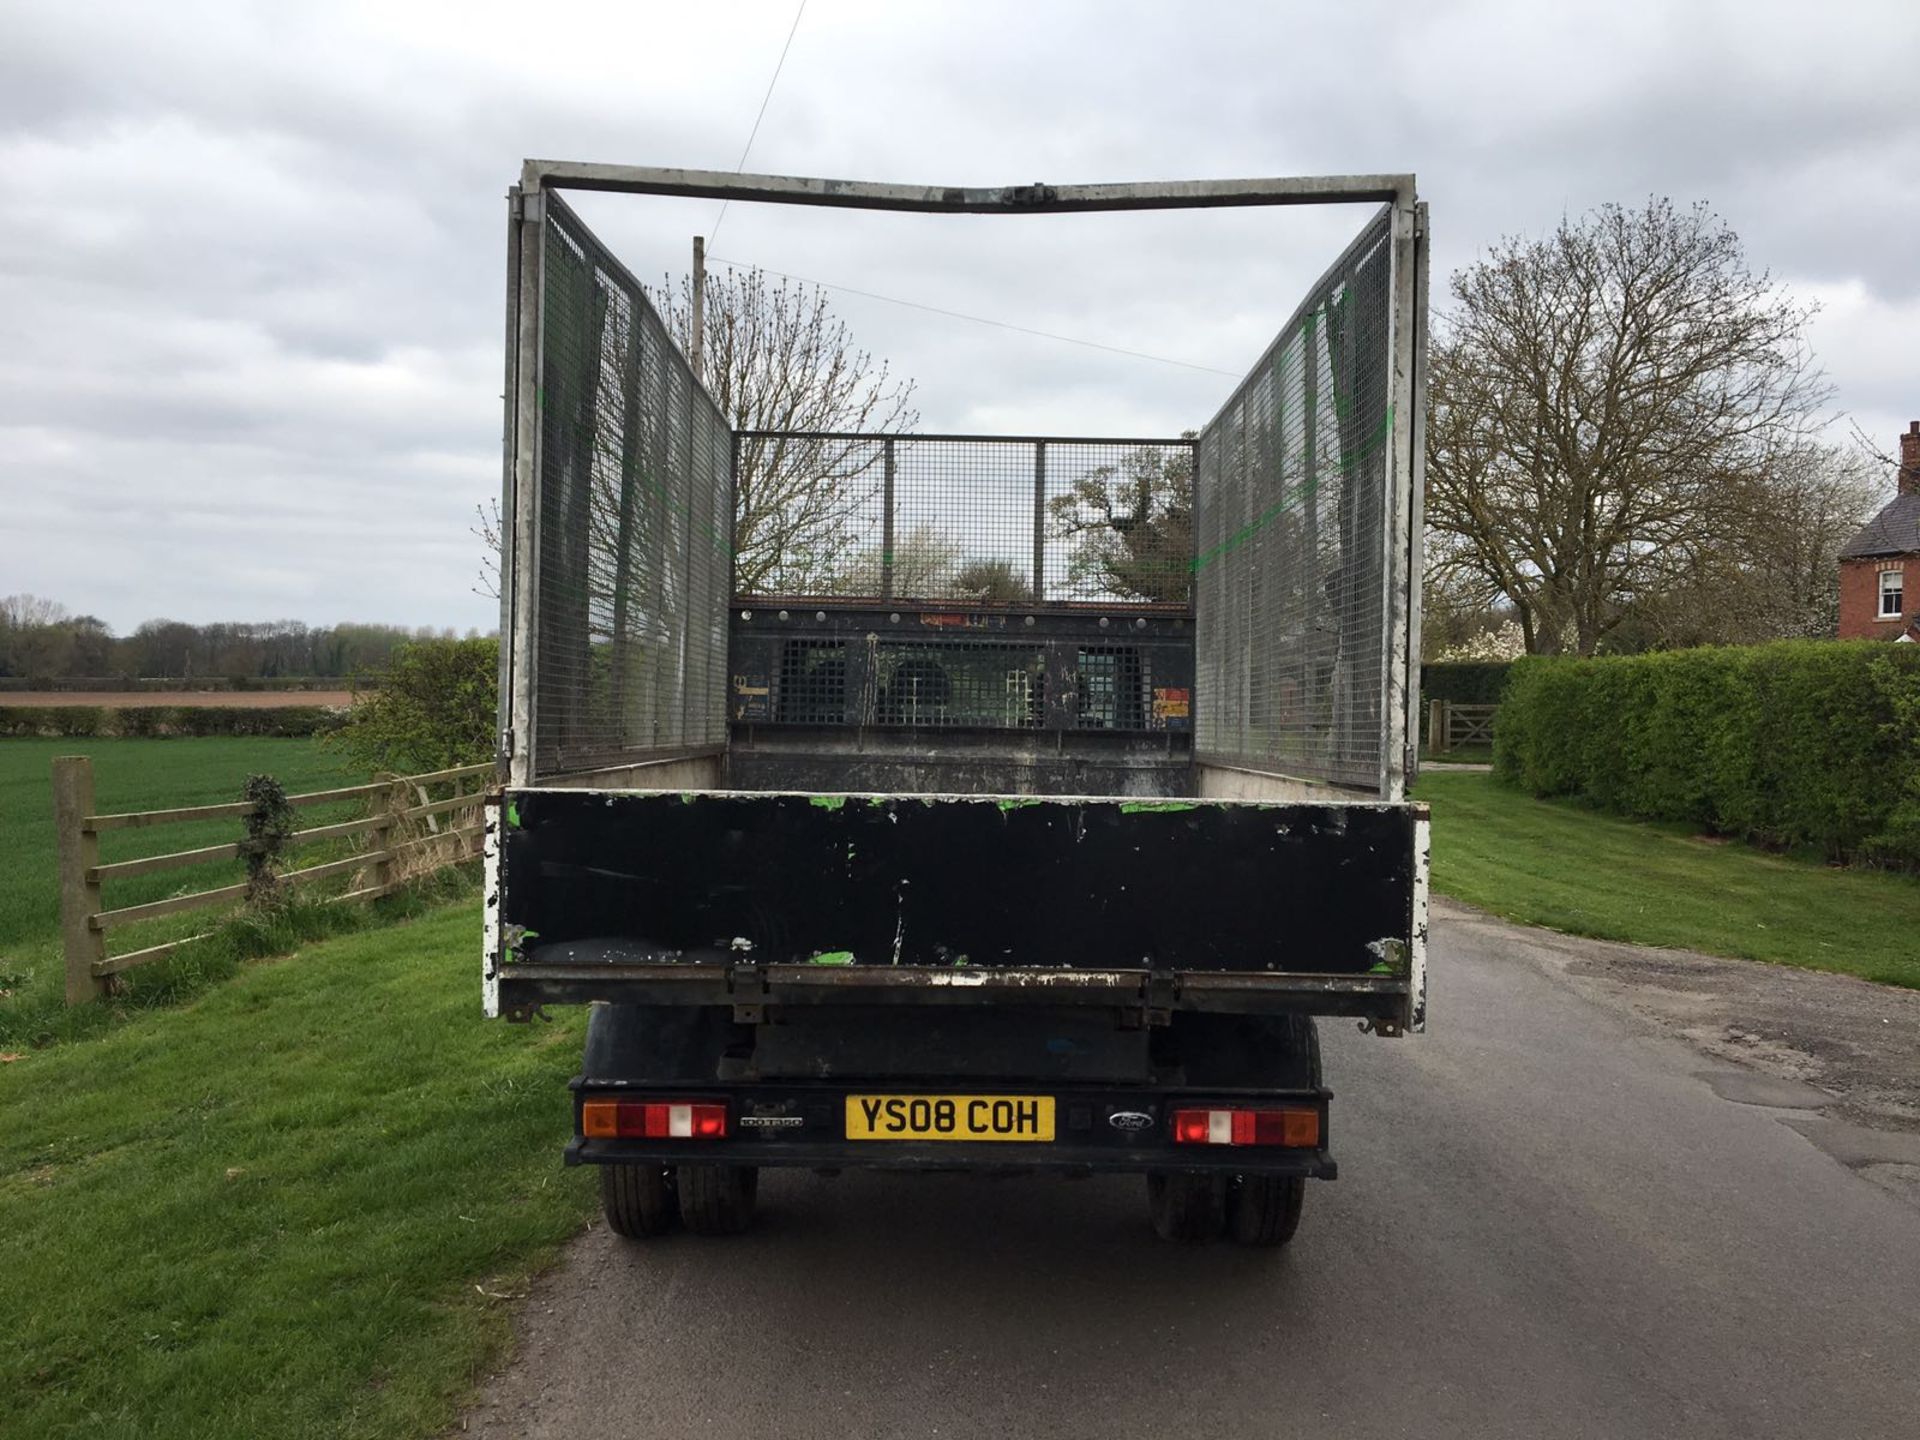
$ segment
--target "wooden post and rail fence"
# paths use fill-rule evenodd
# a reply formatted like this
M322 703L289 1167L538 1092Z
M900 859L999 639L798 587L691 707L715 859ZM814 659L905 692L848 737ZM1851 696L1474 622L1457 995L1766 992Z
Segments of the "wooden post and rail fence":
M58 845L61 921L68 1005L81 1004L108 992L115 974L170 955L209 931L115 954L108 953L109 931L173 913L239 904L249 891L246 882L114 908L104 905L103 890L109 880L248 857L250 843L247 839L104 864L99 859L99 836L106 831L228 819L243 821L258 808L249 800L144 812L97 814L91 760L78 756L53 759L53 796ZM349 889L334 898L343 901L372 900L400 889L414 865L420 874L479 854L484 822L481 809L495 766L490 762L416 775L385 777L366 784L284 797L295 809L365 800L367 817L295 830L284 843L291 848L334 839L360 840L364 847L345 857L277 873L279 884L303 884L334 876L352 876ZM452 795L429 799L428 786L451 788ZM410 834L424 823L430 833Z
M1464 746L1492 746L1494 720L1499 708L1498 704L1465 704L1442 699L1434 699L1429 702L1428 753L1438 755Z

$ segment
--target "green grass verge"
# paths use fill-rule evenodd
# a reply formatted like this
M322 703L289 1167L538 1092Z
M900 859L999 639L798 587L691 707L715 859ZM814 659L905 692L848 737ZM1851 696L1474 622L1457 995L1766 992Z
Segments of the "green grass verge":
M188 956L127 972L125 992L110 1005L66 1013L58 914L58 878L51 801L51 761L55 755L88 754L94 761L97 803L105 812L164 808L236 800L249 774L271 773L293 794L359 783L367 777L338 754L305 739L229 738L0 740L0 1051L94 1032L120 1014L194 993L210 975L230 973L219 955ZM241 826L232 820L108 832L101 837L102 860L109 862L200 847L241 838ZM108 906L129 905L229 884L245 877L241 862L232 861L112 881L105 891ZM115 953L206 930L211 916L197 911L115 931L110 938ZM351 818L364 811L351 804L302 809L299 822L306 827ZM311 849L300 854L302 864L328 858ZM310 924L293 938L313 938Z
M1415 792L1433 811L1433 885L1436 890L1510 919L1578 935L1671 947L1857 975L1872 980L1920 989L1920 879L1892 872L1834 869L1814 858L1771 854L1698 836L1685 826L1637 822L1597 812L1570 801L1538 800L1483 773L1432 773L1421 776Z
M584 1015L576 1009L551 1026L511 1027L479 1016L479 908L469 902L408 923L316 945L282 962L253 965L191 1004L153 1012L84 1044L58 1046L0 1067L0 1431L12 1440L60 1435L176 1437L415 1436L440 1428L505 1328L508 1297L592 1209L591 1177L559 1165Z

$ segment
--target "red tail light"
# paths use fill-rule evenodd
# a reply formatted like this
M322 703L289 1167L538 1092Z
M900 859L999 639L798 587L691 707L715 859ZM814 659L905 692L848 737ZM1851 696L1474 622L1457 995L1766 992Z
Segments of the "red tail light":
M1175 1143L1250 1146L1318 1147L1320 1140L1320 1126L1318 1110L1302 1107L1260 1110L1231 1108L1178 1110L1172 1113L1172 1135Z
M595 1099L584 1102L581 1109L581 1133L588 1138L708 1139L725 1137L727 1133L727 1106L718 1102L662 1102Z

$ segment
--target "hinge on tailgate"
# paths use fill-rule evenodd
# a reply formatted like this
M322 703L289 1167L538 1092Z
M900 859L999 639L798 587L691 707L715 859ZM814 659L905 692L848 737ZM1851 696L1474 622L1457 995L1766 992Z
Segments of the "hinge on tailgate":
M733 1023L757 1025L764 1021L764 1004L767 988L765 972L760 966L750 963L736 963L729 970L729 988L734 998L733 1009Z
M1132 1029L1165 1027L1171 1023L1171 1015L1178 1002L1180 988L1176 976L1155 974L1148 977L1140 992L1140 1003L1138 1007L1129 1007L1122 1011L1120 1023L1123 1029Z

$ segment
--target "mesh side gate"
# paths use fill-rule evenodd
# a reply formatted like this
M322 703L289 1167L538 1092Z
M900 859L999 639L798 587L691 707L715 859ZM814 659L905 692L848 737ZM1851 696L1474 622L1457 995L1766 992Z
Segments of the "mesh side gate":
M1196 624L1196 750L1203 759L1372 789L1380 784L1389 727L1382 712L1387 641L1387 552L1381 540L1393 493L1388 461L1393 423L1390 350L1394 297L1390 210L1380 212L1317 286L1200 438L1194 574Z
M566 206L549 194L545 221L541 310L534 770L543 775L590 770L675 750L722 744L725 738L726 610L732 565L728 529L732 447L729 429L673 342L640 286Z
M1190 439L1100 440L1012 437L852 435L745 431L738 437L737 468L743 496L736 532L741 596L919 600L958 604L1088 604L1190 606L1195 445Z

